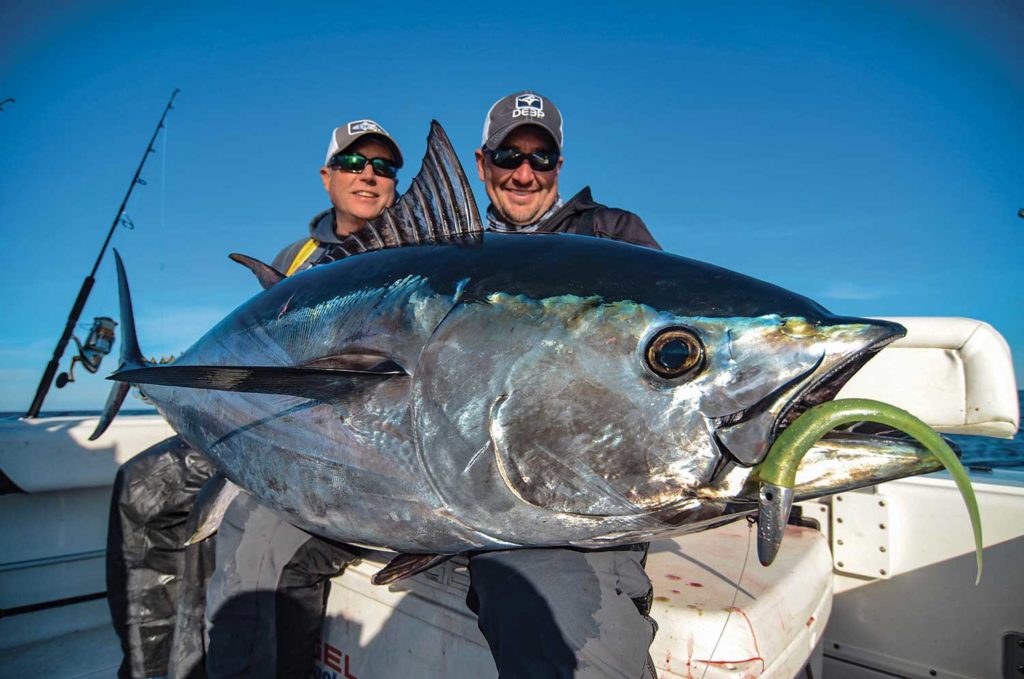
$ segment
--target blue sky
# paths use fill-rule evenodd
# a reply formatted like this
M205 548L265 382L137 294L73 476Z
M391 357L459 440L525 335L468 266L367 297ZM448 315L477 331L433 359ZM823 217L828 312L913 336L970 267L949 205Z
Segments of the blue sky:
M529 87L555 100L565 116L564 196L590 184L598 200L639 213L665 249L760 277L813 297L836 312L860 315L959 315L987 320L1003 333L1015 351L1018 382L1024 374L1024 220L1015 215L1024 204L1024 8L1021 2L944 3L904 2L741 4L724 11L689 3L533 5L519 15L489 4L300 3L287 11L269 3L34 2L7 0L0 30L0 99L15 98L0 111L0 283L8 308L0 341L0 410L26 409L83 278L87 274L160 112L175 86L182 91L127 211L136 228L117 230L114 240L129 268L143 349L151 356L175 354L257 289L251 274L225 258L235 250L268 260L284 245L304 235L309 217L328 205L318 177L331 128L349 119L372 116L400 140L407 163L401 181L412 180L431 118L441 120L469 167L486 110L497 97ZM77 384L49 395L46 409L100 408L109 383L82 373ZM82 320L117 313L113 264L108 255Z

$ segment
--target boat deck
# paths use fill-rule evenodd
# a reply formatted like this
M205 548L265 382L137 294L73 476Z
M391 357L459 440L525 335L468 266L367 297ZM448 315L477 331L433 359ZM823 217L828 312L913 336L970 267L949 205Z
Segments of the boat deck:
M4 679L19 679L43 676L60 677L64 679L107 678L116 676L122 655L118 639L110 623L69 632L60 636L0 650L0 676Z
M708 531L652 544L647 568L656 592L652 614L661 627L650 652L662 678L693 676L697 672L710 679L756 676L789 679L797 674L817 648L816 667L820 667L820 643L832 602L831 558L825 536L816 529L788 526L785 546L772 568L757 566L753 528L742 521ZM464 559L455 559L414 578L388 587L373 586L369 579L386 561L359 561L333 582L320 648L338 650L319 659L318 676L385 677L496 676L490 652L464 602L469 578ZM10 647L0 649L0 679L24 679L41 676L78 677L115 677L121 657L119 642L107 620L106 599L96 600L12 616L4 621ZM27 634L31 626L50 630L45 639L13 644L15 634ZM446 655L459 658L458 673L430 665L431 659L443 663ZM779 619L795 621L789 630L777 623ZM345 673L331 664L344 657ZM410 653L394 653L395 648L409 649Z

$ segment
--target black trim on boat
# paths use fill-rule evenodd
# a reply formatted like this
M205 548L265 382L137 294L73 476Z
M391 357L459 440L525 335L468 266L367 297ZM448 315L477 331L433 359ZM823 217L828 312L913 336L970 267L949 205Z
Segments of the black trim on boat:
M11 571L42 567L68 563L85 560L103 558L106 553L106 549L100 549L83 552L73 553L20 561L0 563L0 573Z
M105 591L60 599L4 609L0 609L0 619L11 617L18 615L76 604L106 598L107 593Z
M0 469L0 495L18 493L24 493L26 492L14 482Z
M847 657L824 651L823 657L841 663L868 670L881 676L890 677L897 679L905 679L904 675L896 674L888 670L879 668L860 661L856 661ZM835 650L839 648L839 644L831 644Z

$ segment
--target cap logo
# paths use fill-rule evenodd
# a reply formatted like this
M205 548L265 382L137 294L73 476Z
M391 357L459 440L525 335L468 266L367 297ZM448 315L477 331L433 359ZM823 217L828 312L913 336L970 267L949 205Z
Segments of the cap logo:
M354 135L360 133L365 133L369 132L378 133L383 135L387 135L387 132L375 122L371 120L361 120L348 123L348 135Z
M512 112L512 118L527 117L544 118L545 116L543 109L543 101L540 96L533 94L516 95L515 108Z

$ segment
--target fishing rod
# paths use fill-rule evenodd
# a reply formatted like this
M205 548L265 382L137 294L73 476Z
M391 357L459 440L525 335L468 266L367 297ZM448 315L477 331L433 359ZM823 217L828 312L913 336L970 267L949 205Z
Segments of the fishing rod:
M38 416L58 368L61 359L95 282L95 275L118 224L122 221L124 210L136 184L141 182L140 175L149 155L154 152L153 146L169 111L173 108L173 101L180 90L175 88L154 131L106 237L90 273L84 280L65 325L64 331L44 372L31 405L26 414L25 418L34 418Z

